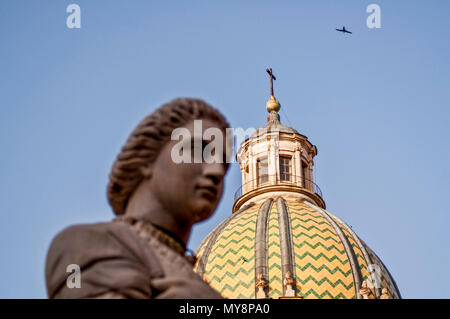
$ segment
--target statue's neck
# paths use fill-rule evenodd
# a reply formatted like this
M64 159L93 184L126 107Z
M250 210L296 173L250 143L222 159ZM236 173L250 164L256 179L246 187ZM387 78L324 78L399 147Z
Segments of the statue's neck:
M150 223L172 235L177 240L182 242L186 247L191 230L192 225L181 221L177 219L173 212L168 211L155 197L152 193L148 192L148 188L143 186L144 182L140 184L128 201L125 212L125 216L135 219L141 220Z

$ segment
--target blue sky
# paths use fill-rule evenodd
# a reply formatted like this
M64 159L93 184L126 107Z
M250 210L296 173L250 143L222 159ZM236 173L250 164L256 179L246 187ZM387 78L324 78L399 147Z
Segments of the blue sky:
M42 1L5 0L0 3L0 207L1 298L45 298L44 266L47 249L53 236L67 225L111 220L112 214L106 200L107 177L114 159L130 132L140 120L163 103L180 96L201 97L221 110L234 127L260 127L266 122L265 103L269 96L269 84L265 69L272 66L276 77L275 94L282 106L281 122L295 128L319 148L315 168L316 183L321 187L329 210L344 220L379 255L391 272L405 298L450 298L449 257L450 156L449 139L450 63L450 3L446 1L183 1ZM226 178L225 194L215 215L207 221L195 227L189 245L193 250L211 229L231 213L234 191L241 185L238 164L233 164ZM67 29L66 8L71 2L81 6L81 29ZM381 6L381 29L368 29L366 8L372 2ZM355 33L349 36L333 30L344 25Z

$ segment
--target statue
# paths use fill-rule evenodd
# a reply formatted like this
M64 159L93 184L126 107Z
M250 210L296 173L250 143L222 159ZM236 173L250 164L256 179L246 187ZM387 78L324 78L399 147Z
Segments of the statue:
M365 279L362 283L359 293L363 300L364 299L370 299L369 297L371 294L371 292L369 288L366 280Z
M380 299L392 299L386 288L383 288L382 291L382 295L381 293Z
M265 290L264 290L268 285L266 281L263 277L263 275L262 273L258 273L257 278L255 285L257 289L256 294L256 298L258 299L262 299L267 298L267 296Z
M48 298L221 298L220 294L214 290L195 273L186 255L186 245L193 225L210 217L216 208L222 195L224 176L228 168L227 161L187 161L175 163L173 149L181 141L172 139L172 132L179 127L190 134L186 150L190 150L191 142L202 151L205 144L213 140L204 131L212 127L224 135L229 125L221 113L203 101L198 99L180 98L167 103L142 120L129 137L113 164L107 188L107 196L116 218L109 222L72 226L65 229L54 238L49 249L46 262L46 283ZM79 288L68 285L68 264L79 267L80 283ZM224 137L224 147L219 151L215 149L215 154L224 159L228 143ZM201 120L201 135L194 129L196 124Z
M295 285L294 279L290 271L289 270L286 274L284 281L285 290L285 294L283 294L287 297L295 297L295 290L293 289L294 283Z

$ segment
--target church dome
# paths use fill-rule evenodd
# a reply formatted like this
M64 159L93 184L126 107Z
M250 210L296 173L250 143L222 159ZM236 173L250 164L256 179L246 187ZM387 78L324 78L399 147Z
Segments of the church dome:
M313 167L317 149L306 137L292 128L281 124L278 112L280 105L273 95L273 82L275 78L271 69L267 69L271 82L271 96L267 104L267 124L259 129L241 144L236 156L241 168L242 186L236 191L231 215L216 227L201 243L196 252L198 259L194 270L209 284L227 298L345 298L370 299L401 298L397 285L386 267L378 257L353 231L347 224L328 211L321 191L314 181Z
M354 233L350 227L333 214L306 201L280 197L270 197L259 203L249 203L234 213L215 228L203 241L197 249L198 260L195 269L209 284L227 298L256 298L258 272L264 273L267 284L267 298L278 298L285 295L286 289L284 282L287 272L291 273L295 283L294 288L296 296L306 298L356 298L364 280L373 283L369 288L369 298L380 298L382 288L386 288L390 298L400 298L400 293L394 280L385 266L375 253Z

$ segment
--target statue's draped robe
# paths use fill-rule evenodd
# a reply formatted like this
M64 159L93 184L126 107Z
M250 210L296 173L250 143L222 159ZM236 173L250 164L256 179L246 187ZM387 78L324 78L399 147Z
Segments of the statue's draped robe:
M221 296L207 284L193 271L191 263L184 257L149 234L140 233L127 223L118 221L103 223L72 226L64 230L55 237L49 249L46 265L46 279L48 298L197 298L201 299L212 298L221 298ZM71 264L79 265L81 272L81 288L69 288L66 281L71 274L66 267Z

